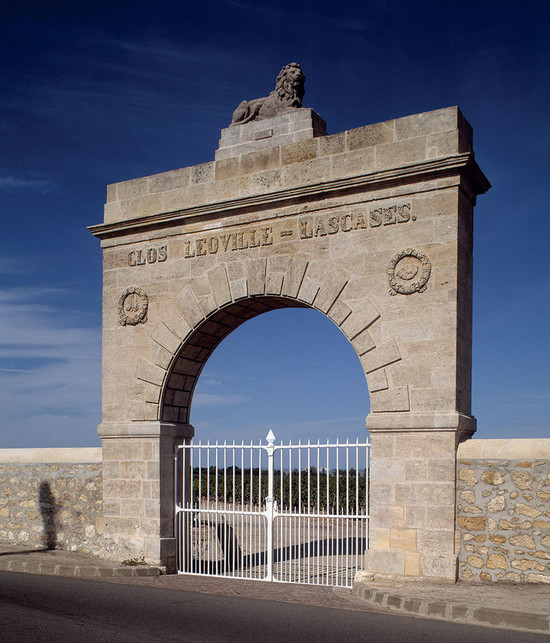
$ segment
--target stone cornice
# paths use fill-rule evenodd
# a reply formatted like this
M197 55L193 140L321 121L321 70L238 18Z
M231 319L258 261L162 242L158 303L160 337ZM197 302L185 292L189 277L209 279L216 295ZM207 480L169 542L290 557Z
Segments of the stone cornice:
M159 228L185 222L197 217L209 217L234 215L244 211L280 207L296 203L303 199L316 199L320 200L332 195L388 187L397 183L409 183L457 175L468 177L469 189L474 194L481 194L487 191L491 186L470 152L407 165L387 170L351 177L330 180L305 186L207 204L174 211L164 212L106 224L99 224L87 227L91 233L99 239L125 235L137 231Z

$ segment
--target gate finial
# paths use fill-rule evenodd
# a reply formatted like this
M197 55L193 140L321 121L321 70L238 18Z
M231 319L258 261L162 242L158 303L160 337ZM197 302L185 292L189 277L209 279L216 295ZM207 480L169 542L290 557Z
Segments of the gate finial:
M274 435L272 430L270 428L270 430L266 437L269 446L273 445L275 439L275 435Z

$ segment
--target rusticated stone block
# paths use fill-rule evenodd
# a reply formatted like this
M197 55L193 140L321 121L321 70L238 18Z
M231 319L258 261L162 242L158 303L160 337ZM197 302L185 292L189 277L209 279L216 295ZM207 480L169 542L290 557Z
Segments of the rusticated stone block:
M485 528L486 521L485 517L475 517L458 516L458 523L460 526L473 531L479 531Z

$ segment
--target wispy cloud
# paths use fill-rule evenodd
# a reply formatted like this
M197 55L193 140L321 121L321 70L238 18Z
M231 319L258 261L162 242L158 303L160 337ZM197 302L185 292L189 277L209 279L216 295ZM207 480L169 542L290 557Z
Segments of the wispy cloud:
M23 274L28 272L29 268L28 264L20 259L16 259L9 257L0 257L0 275L10 275Z
M11 176L0 176L0 190L26 190L46 192L54 187L54 183L52 181L41 179L28 179L10 175Z
M100 329L82 326L78 312L65 308L56 308L49 300L63 291L31 288L0 289L0 423L1 429L0 444L7 447L26 446L77 446L97 443L96 427L100 419Z

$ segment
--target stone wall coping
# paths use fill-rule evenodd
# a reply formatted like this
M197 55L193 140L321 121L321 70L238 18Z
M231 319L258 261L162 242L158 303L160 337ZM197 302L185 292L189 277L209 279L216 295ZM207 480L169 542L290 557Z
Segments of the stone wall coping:
M531 439L470 439L460 444L457 451L457 457L460 459L491 459L495 460L538 459L543 459L550 458L550 438L535 438Z
M0 462L5 463L69 463L73 464L80 463L98 463L102 461L102 447L92 447L70 448L22 448L0 449Z

